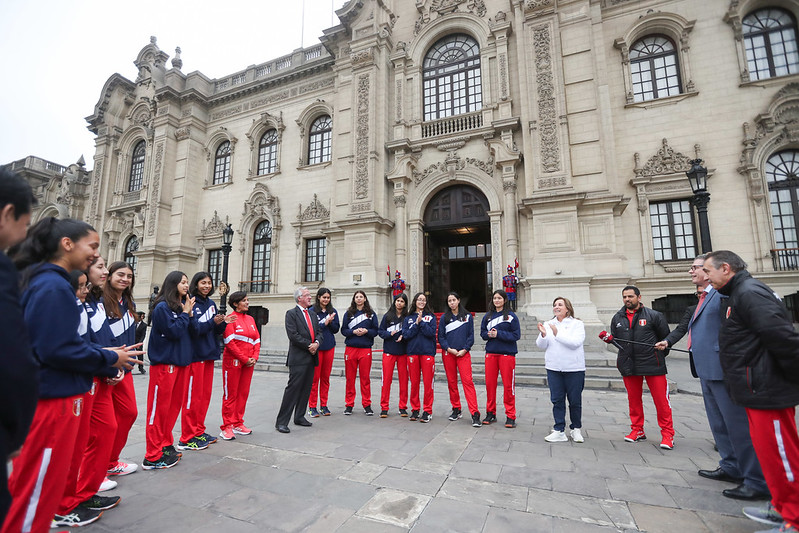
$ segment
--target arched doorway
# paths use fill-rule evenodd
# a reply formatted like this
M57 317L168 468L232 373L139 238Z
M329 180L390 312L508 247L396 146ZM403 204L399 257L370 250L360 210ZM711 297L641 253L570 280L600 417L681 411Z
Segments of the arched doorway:
M489 206L487 198L476 188L466 185L456 185L438 192L429 202L424 213L425 250L424 289L435 312L443 312L447 310L446 297L448 292L455 291L460 295L462 304L473 312L484 312L487 308L488 298L492 291L490 221L488 214Z

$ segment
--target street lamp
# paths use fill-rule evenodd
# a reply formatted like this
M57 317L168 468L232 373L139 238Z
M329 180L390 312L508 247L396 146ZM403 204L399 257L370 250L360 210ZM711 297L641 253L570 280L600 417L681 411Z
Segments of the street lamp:
M701 253L709 253L712 249L707 211L707 206L710 200L710 194L707 190L707 169L701 165L702 161L701 159L690 160L691 165L691 169L685 173L688 178L694 195L691 201L697 210L699 221L701 248Z
M231 251L234 232L231 224L229 224L222 230L223 238L223 243L222 247L223 257L223 261L222 278L219 291L221 295L220 310L222 314L226 314L227 295L229 291L228 279L229 257Z

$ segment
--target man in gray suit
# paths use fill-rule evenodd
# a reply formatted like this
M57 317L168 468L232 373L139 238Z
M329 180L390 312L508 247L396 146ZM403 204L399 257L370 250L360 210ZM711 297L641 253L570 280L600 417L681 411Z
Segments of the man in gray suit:
M276 421L276 429L282 433L290 433L288 425L293 412L293 418L295 425L311 427L312 423L305 418L305 414L312 384L314 368L318 363L317 351L321 341L322 331L315 313L311 313L308 309L311 305L311 295L307 287L300 287L294 291L294 297L297 304L286 312L285 319L285 327L289 342L289 346L286 364L289 368L289 379L285 389L281 406Z
M688 308L679 326L655 346L659 349L669 348L688 332L688 348L690 352L692 374L700 379L708 421L721 458L716 470L699 470L698 475L709 479L739 483L738 487L722 490L723 495L734 499L749 500L769 499L769 492L751 441L747 416L744 408L732 402L727 391L719 358L718 335L721 323L720 306L721 296L710 284L706 273L702 270L705 256L701 255L694 260L689 272L700 295L699 304Z

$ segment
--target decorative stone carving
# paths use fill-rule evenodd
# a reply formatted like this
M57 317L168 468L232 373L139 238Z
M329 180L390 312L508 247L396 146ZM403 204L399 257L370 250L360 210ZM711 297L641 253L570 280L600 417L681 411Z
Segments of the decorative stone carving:
M475 15L479 17L484 17L487 11L485 4L483 0L432 0L426 8L424 4L429 2L417 1L416 6L420 14L415 24L414 35L417 35L422 29L426 25L432 20L456 13L461 13L461 6L466 7L465 12Z
M393 199L395 207L403 207L406 205L407 199L405 195L398 195L400 196L395 196Z
M317 194L314 194L312 202L303 211L301 202L299 205L299 209L298 220L301 221L320 220L329 218L330 214L329 210L318 200Z
M561 170L560 151L556 105L550 29L547 24L533 29L533 43L535 54L536 79L538 102L538 121L537 126L539 131L540 151L542 169L543 173L553 173Z
M637 152L635 155L636 167L634 170L636 177L649 177L659 175L667 175L683 173L691 168L691 158L681 153L675 151L669 146L666 137L662 141L662 146L655 155L651 157L643 167L640 167L640 156Z
M331 78L331 79L317 81L309 84L304 85L299 88L299 94L305 94L316 90L328 88L334 86L335 80Z
M464 168L468 165L480 170L489 176L493 178L494 162L494 158L490 157L486 162L475 158L467 158L463 159L452 151L446 160L432 164L423 170L418 172L414 167L413 174L414 182L418 184L431 175L440 172L449 172L453 173Z
M259 107L266 105L289 98L290 96L290 91L287 89L268 96L251 101L251 108Z
M506 193L509 192L515 192L517 189L517 183L514 181L503 181L503 189Z
M374 59L373 54L372 47L350 53L350 57L353 68L363 67L372 64Z
M160 141L156 147L153 172L151 197L150 201L148 227L148 236L152 236L155 234L156 220L156 216L159 202L160 186L162 174L163 162L165 143Z
M190 134L191 132L190 127L185 127L181 128L178 128L175 132L175 138L179 141L185 140L190 138Z
M352 204L351 205L350 213L358 213L367 212L371 210L371 203L369 202L362 203Z
M402 117L402 80L397 78L396 83L396 94L395 98L396 102L396 115L395 119L399 122Z
M369 153L369 102L370 78L368 74L364 74L358 77L357 83L356 126L355 181L355 199L363 199L367 198L369 191L368 173Z
M503 101L508 99L507 59L507 55L503 53L499 56L500 76L500 82L501 94L500 96Z
M567 180L565 176L559 176L561 177L542 178L538 180L538 188L541 189L558 187L562 187L567 185Z
M538 9L544 7L552 6L554 4L554 0L526 0L524 6L525 12L533 11Z
M103 160L96 160L93 172L91 204L91 215L95 221L99 218L98 213L99 192L101 187L103 164Z
M229 221L229 217L227 217L224 223L217 214L219 213L215 210L213 216L207 225L205 219L203 219L201 233L201 235L205 236L218 235L222 233L226 226Z

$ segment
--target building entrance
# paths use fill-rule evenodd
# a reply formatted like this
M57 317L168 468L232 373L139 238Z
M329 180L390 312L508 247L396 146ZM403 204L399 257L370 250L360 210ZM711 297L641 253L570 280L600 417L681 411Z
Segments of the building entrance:
M461 295L461 303L471 312L485 312L492 289L492 264L488 202L484 195L473 187L462 185L441 190L429 203L425 211L425 250L424 289L435 312L445 312L447 308L446 300L448 292L453 291Z

